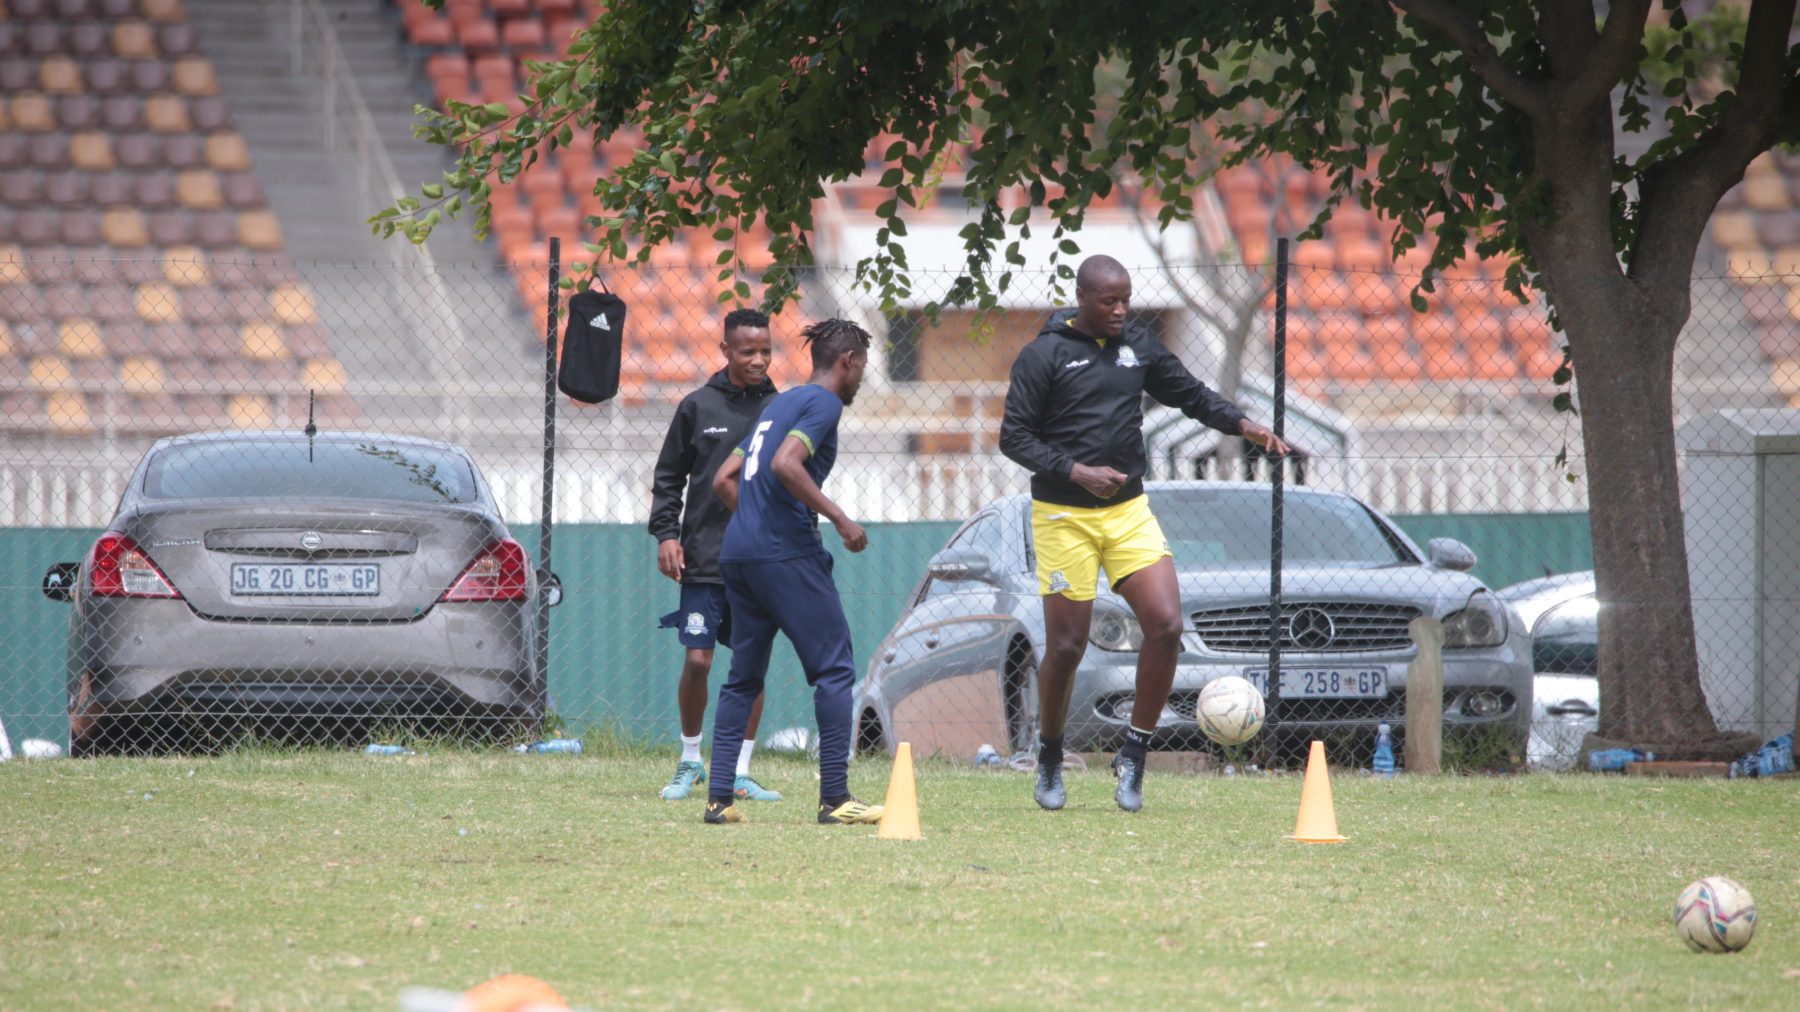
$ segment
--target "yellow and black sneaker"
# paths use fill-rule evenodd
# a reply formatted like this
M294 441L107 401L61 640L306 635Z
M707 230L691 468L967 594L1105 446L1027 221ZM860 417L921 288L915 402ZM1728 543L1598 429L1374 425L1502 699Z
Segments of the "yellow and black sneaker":
M703 820L706 824L727 824L748 822L747 818L734 804L713 800L709 800L706 805Z
M820 804L817 817L820 824L841 824L846 825L879 823L884 812L884 806L866 804L852 797L848 797L835 803L824 802Z

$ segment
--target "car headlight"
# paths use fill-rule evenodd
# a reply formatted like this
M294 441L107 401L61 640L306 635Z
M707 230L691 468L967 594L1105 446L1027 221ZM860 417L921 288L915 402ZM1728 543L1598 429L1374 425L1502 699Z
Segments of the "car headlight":
M1142 647L1143 637L1141 626L1130 613L1111 606L1096 604L1092 615L1090 627L1090 642L1101 649L1111 651L1137 651Z
M1484 591L1478 591L1471 596L1466 607L1444 619L1444 646L1452 648L1493 647L1503 643L1508 633L1508 622L1505 605L1493 595Z

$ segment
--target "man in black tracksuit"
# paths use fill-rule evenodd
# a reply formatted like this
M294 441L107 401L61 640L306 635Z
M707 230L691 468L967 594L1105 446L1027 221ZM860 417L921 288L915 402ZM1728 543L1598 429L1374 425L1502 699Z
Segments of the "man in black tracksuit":
M777 390L767 376L772 350L768 316L755 310L737 309L726 316L721 347L728 363L701 388L684 397L676 409L655 467L649 531L658 542L658 569L681 585L680 609L661 618L661 628L675 628L687 653L678 689L682 753L673 777L660 793L665 800L688 798L694 784L706 779L700 751L709 675L716 643L725 638L729 618L719 560L721 544L732 513L713 493L712 480L720 466L744 440ZM737 765L734 794L739 799L779 801L780 795L759 785L748 772L763 702L759 695L752 708Z
M1031 471L1033 545L1045 615L1046 643L1038 674L1040 705L1039 769L1033 796L1043 809L1061 809L1066 799L1062 778L1063 736L1074 672L1086 649L1099 570L1104 567L1114 590L1130 604L1142 631L1131 723L1114 765L1119 778L1114 800L1127 812L1141 809L1145 755L1173 682L1183 621L1173 558L1143 489L1146 459L1142 429L1142 401L1145 394L1213 428L1249 439L1274 456L1290 452L1287 444L1202 383L1144 327L1127 323L1131 290L1130 274L1110 256L1085 259L1077 274L1077 309L1054 315L1037 338L1022 351L1012 367L999 444L1006 456Z

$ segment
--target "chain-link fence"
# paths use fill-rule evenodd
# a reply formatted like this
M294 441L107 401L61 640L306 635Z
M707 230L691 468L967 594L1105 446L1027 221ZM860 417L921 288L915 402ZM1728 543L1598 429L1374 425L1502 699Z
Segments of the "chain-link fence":
M160 259L16 258L0 262L0 543L8 617L0 652L0 717L11 736L67 740L75 752L218 748L259 735L341 740L467 731L511 742L540 733L546 718L655 743L674 740L682 654L677 584L659 573L647 526L652 472L677 403L722 368L722 306L712 270L682 263L606 269L601 278L628 303L620 396L597 406L557 398L552 539L543 538L546 264L460 268L238 260L194 253ZM1271 463L1258 448L1147 401L1142 433L1156 511L1178 567L1183 628L1174 688L1159 725L1164 748L1209 749L1194 720L1199 688L1222 674L1246 677L1273 694L1266 734L1234 757L1276 762L1291 743L1325 734L1359 755L1381 722L1404 726L1415 618L1442 623L1445 742L1475 764L1524 757L1549 769L1567 765L1598 711L1597 624L1579 418L1552 408L1561 349L1538 304L1523 305L1478 271L1441 281L1425 315L1407 308L1414 279L1323 265L1301 249L1291 269L1285 433L1301 452L1285 462L1281 612L1270 616ZM997 449L1010 365L1055 308L1073 300L1048 271L1021 273L994 312L928 311L952 275L920 270L897 310L886 312L849 271L818 269L802 278L800 302L774 316L772 381L787 389L809 376L800 328L827 316L853 319L877 337L862 391L843 416L840 455L824 490L871 530L868 550L852 556L823 528L855 639L857 740L873 751L907 739L923 754L1025 749L1034 733L1044 632L1024 470ZM1798 278L1696 278L1694 317L1681 343L1675 391L1703 691L1721 728L1771 735L1791 726L1800 649L1795 592L1800 412L1791 411ZM1132 319L1260 422L1275 418L1272 267L1133 265ZM1096 751L1117 747L1132 710L1141 628L1104 586L1070 704L1070 745ZM791 649L776 651L759 739L802 741L813 710ZM552 610L537 556L547 539L562 599ZM721 684L731 655L719 651L709 686ZM1282 657L1271 688L1271 628Z

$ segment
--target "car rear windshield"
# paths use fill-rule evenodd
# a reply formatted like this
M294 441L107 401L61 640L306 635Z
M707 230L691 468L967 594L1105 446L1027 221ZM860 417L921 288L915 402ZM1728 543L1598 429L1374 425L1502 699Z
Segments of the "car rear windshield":
M458 453L436 447L409 444L340 440L285 441L235 440L179 444L158 452L148 464L144 494L157 499L231 498L351 498L423 503L467 503L475 498L475 479L469 462Z
M1164 490L1151 493L1152 507L1177 557L1185 562L1267 565L1270 558L1271 509L1268 491L1208 490ZM1305 494L1285 496L1283 507L1283 555L1285 563L1327 563L1378 566L1417 561L1398 539L1394 538L1358 500L1340 496Z

